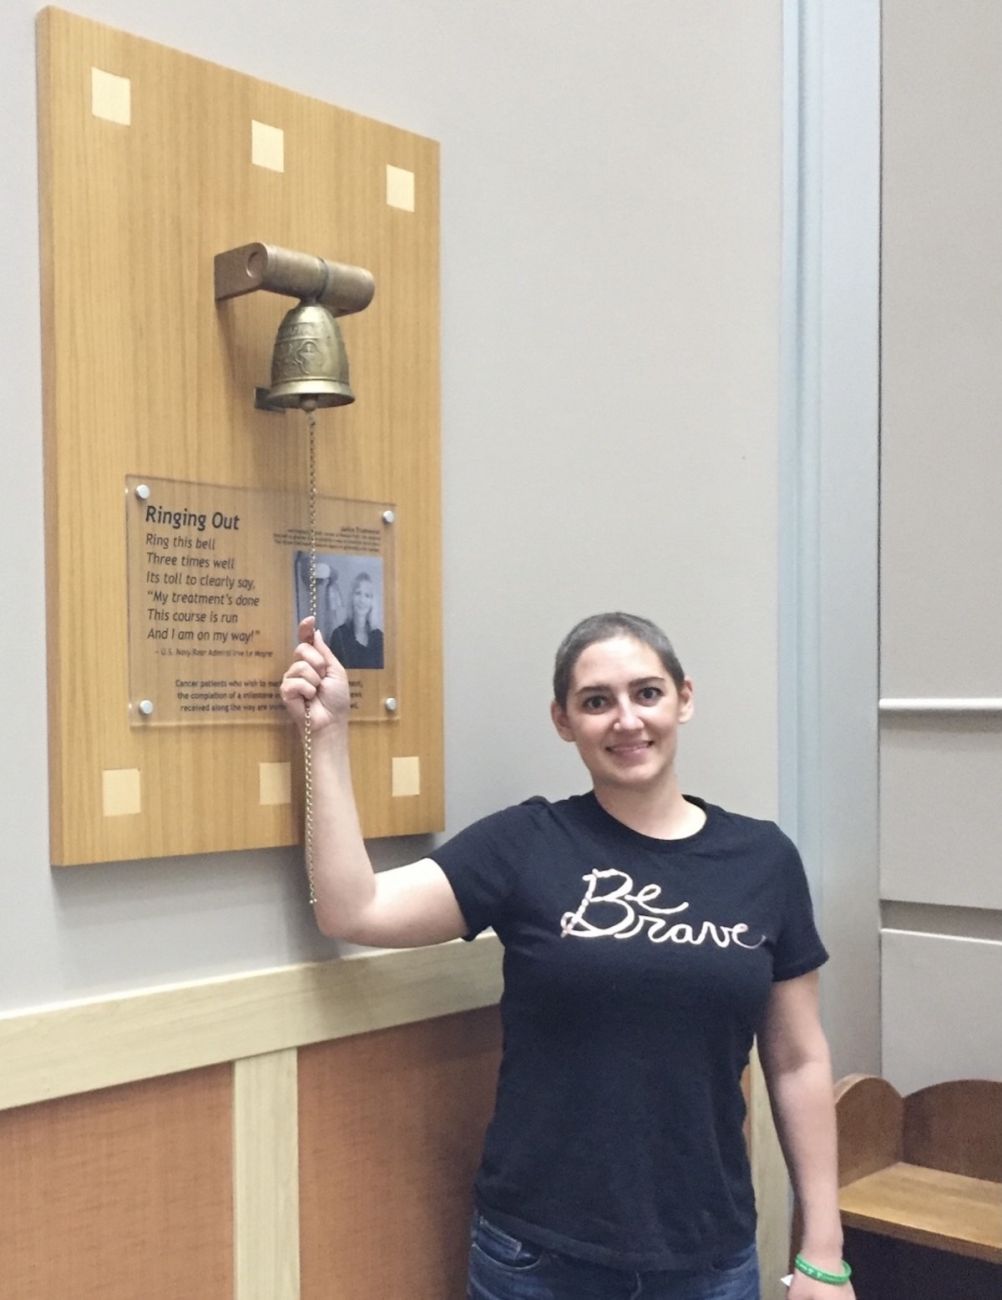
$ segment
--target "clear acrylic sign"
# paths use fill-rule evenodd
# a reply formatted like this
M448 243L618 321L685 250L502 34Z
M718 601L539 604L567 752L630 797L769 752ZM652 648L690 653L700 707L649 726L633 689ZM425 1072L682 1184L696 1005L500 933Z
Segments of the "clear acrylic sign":
M299 620L309 612L310 538L303 495L129 476L125 487L128 575L130 721L136 726L286 722L278 692L281 676L290 660ZM383 720L397 716L394 539L397 518L391 505L319 496L316 517L317 623L346 670L351 684L352 719Z

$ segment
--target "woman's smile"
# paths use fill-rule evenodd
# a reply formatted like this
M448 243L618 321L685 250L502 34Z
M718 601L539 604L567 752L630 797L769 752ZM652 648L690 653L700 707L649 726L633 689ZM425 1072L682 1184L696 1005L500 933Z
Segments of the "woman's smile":
M638 740L640 741L620 742L607 746L608 751L619 757L628 758L645 755L655 742L648 740Z

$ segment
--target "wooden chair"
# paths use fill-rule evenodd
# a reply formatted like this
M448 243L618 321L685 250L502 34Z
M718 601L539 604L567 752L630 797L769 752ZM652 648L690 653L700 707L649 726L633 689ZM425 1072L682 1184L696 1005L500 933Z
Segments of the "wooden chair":
M887 1082L874 1076L850 1075L837 1084L840 1207L846 1234L846 1254L855 1269L857 1300L954 1300L992 1300L1002 1296L1002 1081L964 1080L933 1085L904 1098Z

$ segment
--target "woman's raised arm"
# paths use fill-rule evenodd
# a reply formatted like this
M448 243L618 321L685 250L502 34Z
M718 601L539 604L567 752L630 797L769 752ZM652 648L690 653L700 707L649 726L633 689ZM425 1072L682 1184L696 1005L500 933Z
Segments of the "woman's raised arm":
M351 781L349 743L350 690L344 670L316 630L311 617L299 624L300 642L281 684L282 701L302 732L309 710L312 754L313 875L317 924L324 934L362 944L383 947L410 947L442 942L463 936L467 927L450 884L439 866L431 858L375 874L363 840Z

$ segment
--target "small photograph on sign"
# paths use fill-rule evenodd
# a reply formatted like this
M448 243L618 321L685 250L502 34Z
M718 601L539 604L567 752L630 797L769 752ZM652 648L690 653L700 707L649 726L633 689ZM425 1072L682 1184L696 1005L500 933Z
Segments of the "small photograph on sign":
M317 623L326 643L345 668L350 670L383 669L385 660L384 631L384 593L383 560L379 556L327 551L316 556ZM293 572L297 623L310 612L310 556L308 551L297 550L294 557Z

